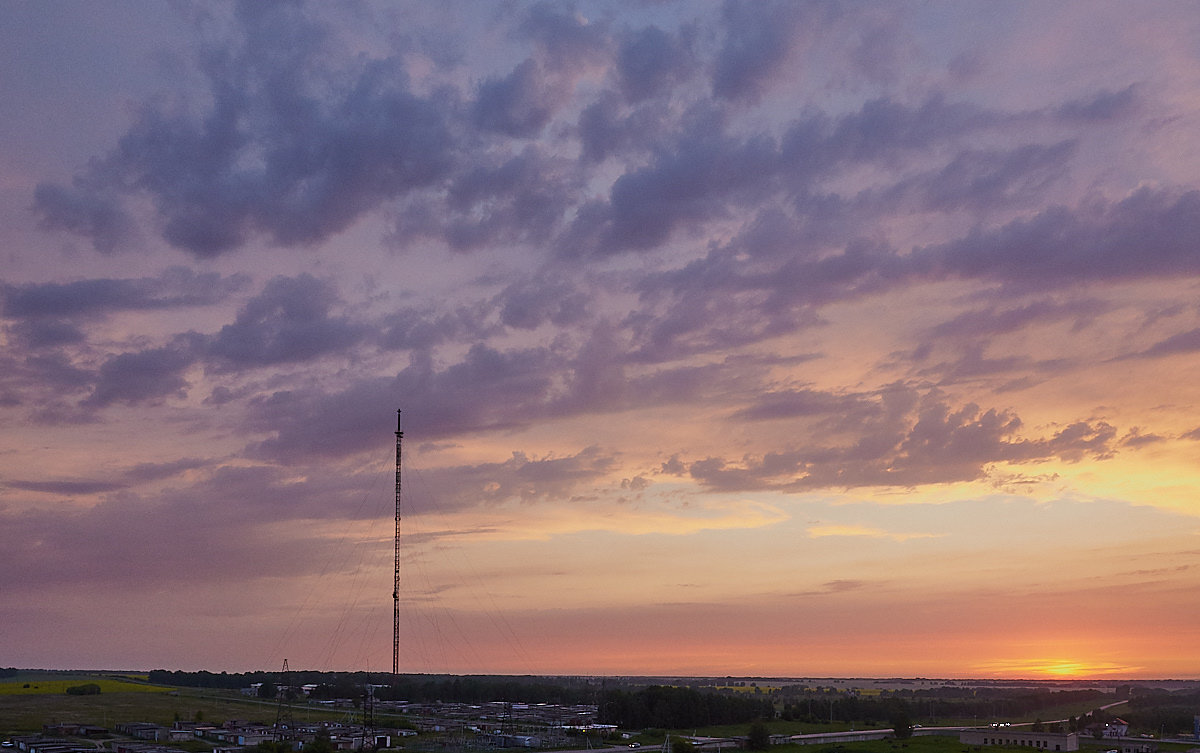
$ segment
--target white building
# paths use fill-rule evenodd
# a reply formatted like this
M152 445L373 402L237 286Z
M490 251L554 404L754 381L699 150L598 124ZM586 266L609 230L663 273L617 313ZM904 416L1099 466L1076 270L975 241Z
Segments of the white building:
M1079 750L1079 739L1077 733L1061 733L1037 732L1009 727L994 727L996 728L973 729L960 731L960 742L969 745L1002 745L1031 747L1039 751L1062 752Z

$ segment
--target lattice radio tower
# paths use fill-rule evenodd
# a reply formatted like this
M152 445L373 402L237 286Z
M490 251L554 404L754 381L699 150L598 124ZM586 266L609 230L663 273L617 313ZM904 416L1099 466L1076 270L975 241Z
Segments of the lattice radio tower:
M292 739L294 723L293 725L291 705L287 701L286 696L290 693L291 683L288 660L284 658L276 690L277 696L277 713L272 737L274 742L281 742Z
M393 620L393 639L392 668L393 682L397 679L399 667L400 621L400 599L399 595L401 555L400 547L401 519L401 491L402 487L401 476L402 450L401 411L397 409L397 429L395 433L396 443L395 466L395 517L393 601L394 605Z

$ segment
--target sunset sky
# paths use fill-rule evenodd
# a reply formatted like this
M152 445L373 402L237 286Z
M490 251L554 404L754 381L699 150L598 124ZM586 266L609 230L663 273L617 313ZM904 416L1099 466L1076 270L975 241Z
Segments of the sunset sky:
M171 2L0 2L0 667L152 669L391 669L393 465L397 408L404 427L402 672L987 677L1200 678L1200 6L1176 2Z

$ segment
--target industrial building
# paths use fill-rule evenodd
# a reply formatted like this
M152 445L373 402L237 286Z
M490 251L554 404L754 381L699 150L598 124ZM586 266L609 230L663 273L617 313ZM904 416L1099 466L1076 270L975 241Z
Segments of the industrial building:
M1079 750L1079 739L1077 733L1035 732L1023 729L1018 730L1012 727L995 727L991 728L961 730L959 734L960 743L971 745L1000 745L1032 747L1040 751L1065 752Z

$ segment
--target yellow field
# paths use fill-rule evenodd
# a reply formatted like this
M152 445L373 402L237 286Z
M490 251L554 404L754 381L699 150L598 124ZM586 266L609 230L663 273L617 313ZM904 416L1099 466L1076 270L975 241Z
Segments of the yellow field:
M138 683L102 676L91 676L81 675L67 678L39 678L0 682L0 695L64 695L69 687L92 683L99 686L102 694L135 692L142 693L161 693L169 691L173 688Z
M768 693L772 691L781 689L781 686L762 685L754 686L747 685L745 686L709 686L719 691L730 691L742 693L756 693L754 692Z

